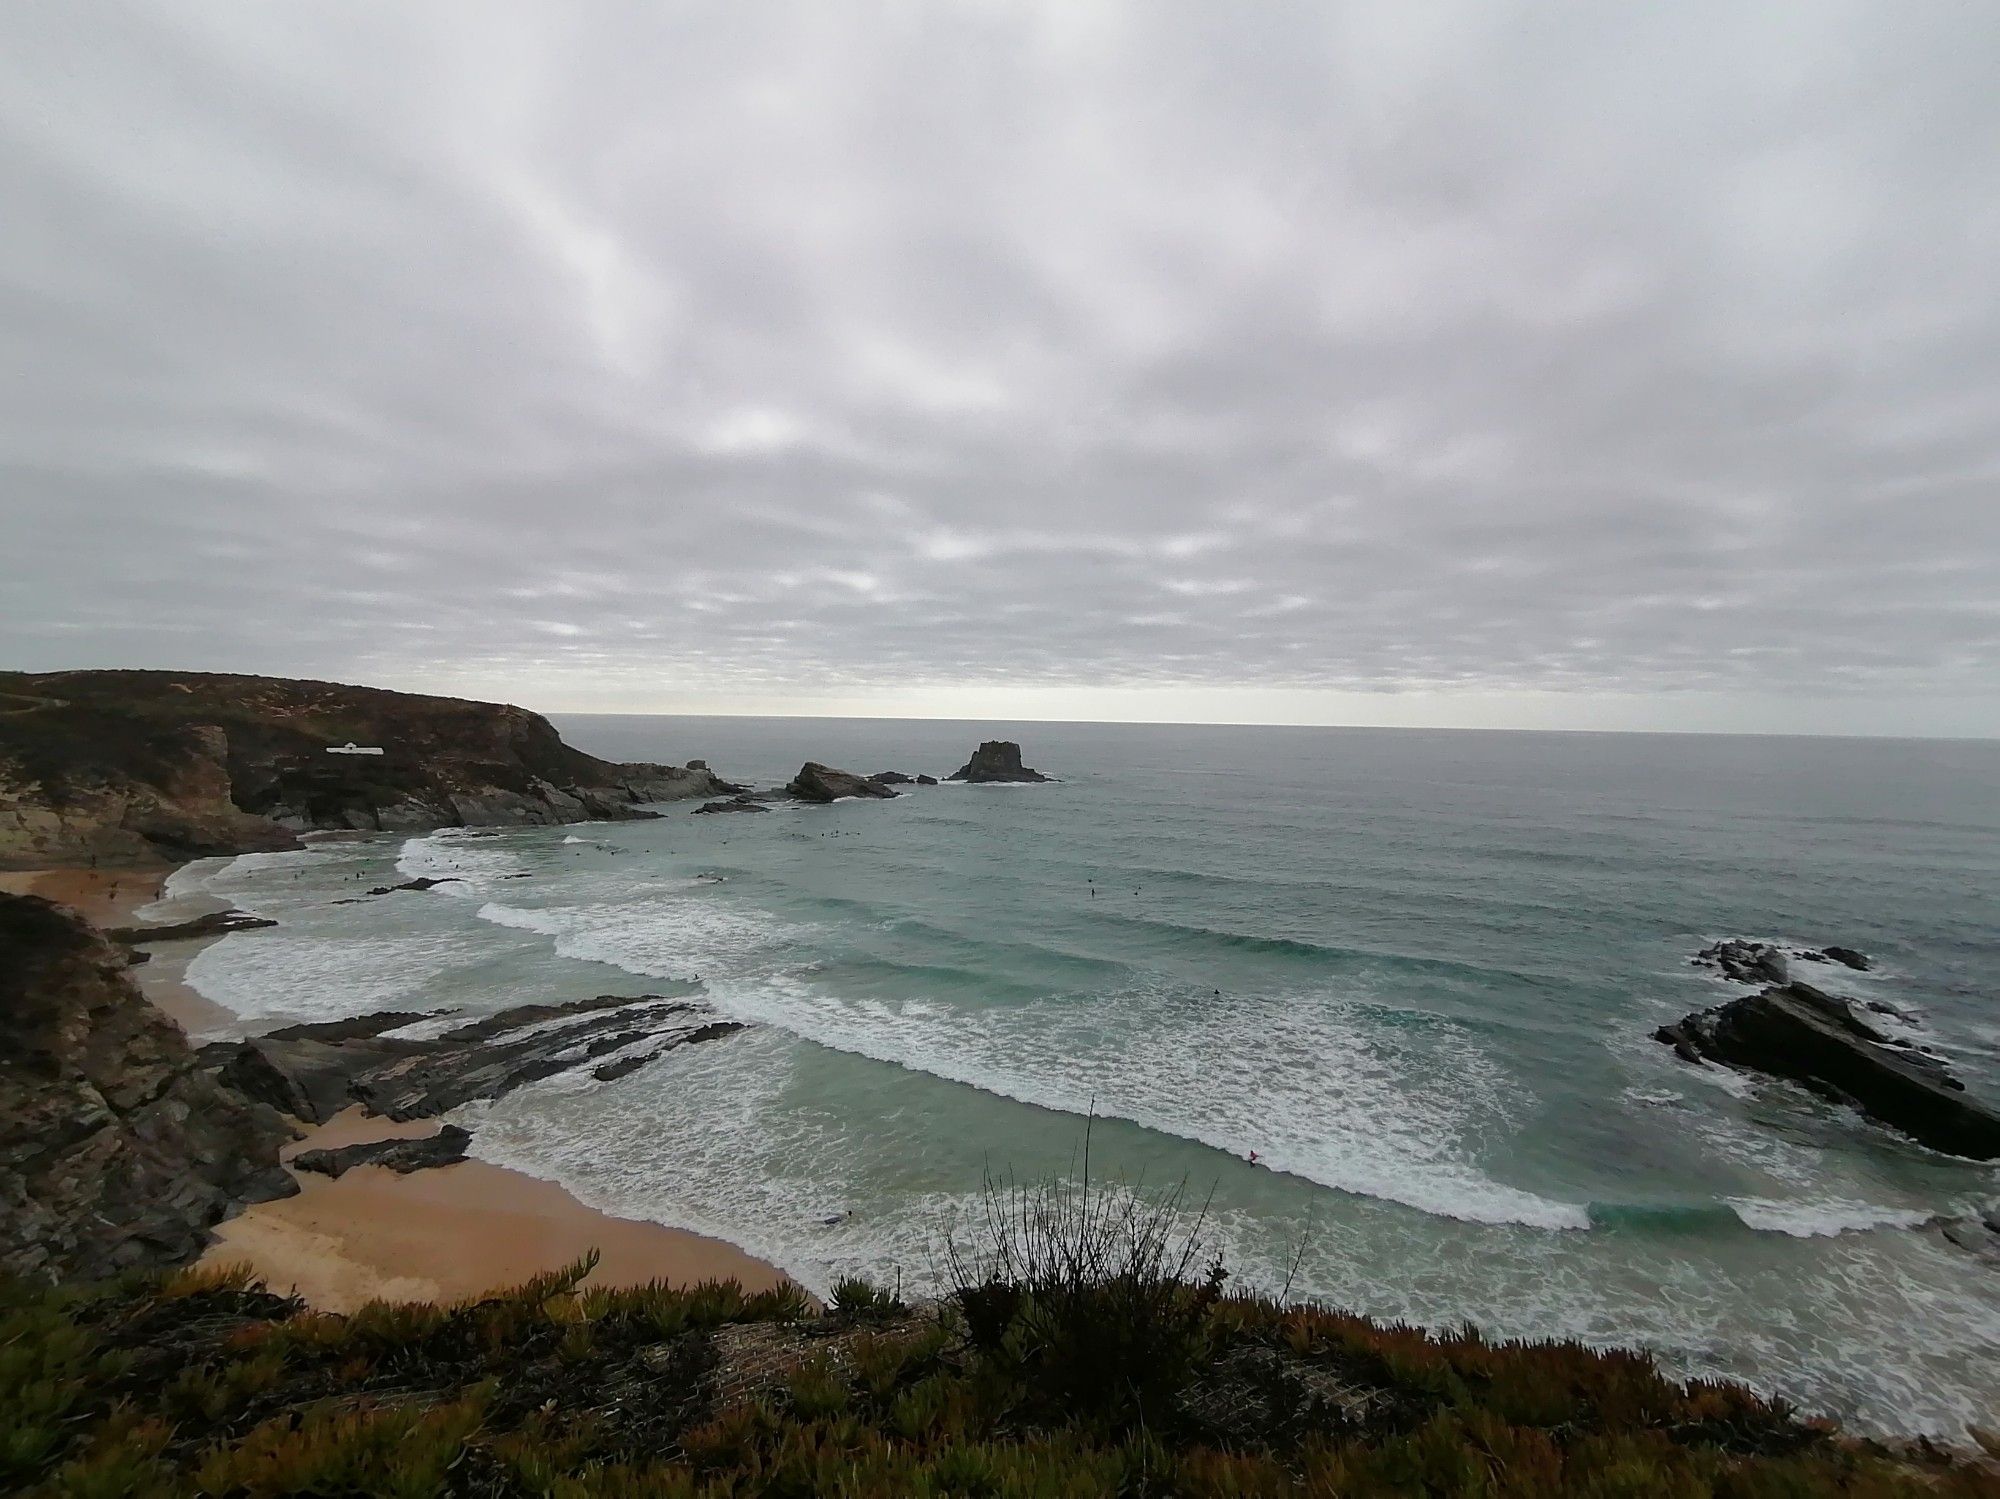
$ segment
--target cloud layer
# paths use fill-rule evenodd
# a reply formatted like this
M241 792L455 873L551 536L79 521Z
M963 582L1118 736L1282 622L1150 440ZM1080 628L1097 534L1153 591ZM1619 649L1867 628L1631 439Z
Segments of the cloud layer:
M721 691L773 705L923 688L1118 687L1653 695L1717 694L1766 703L1985 702L2000 733L2000 98L1990 85L2000 14L1982 7L1075 4L526 5L16 5L0 16L0 654L22 665L172 664L481 687L533 682L542 696L667 708Z

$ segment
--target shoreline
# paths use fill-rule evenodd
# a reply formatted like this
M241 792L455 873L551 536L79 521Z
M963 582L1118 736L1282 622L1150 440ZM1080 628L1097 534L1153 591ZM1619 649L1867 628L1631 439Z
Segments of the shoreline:
M210 1242L196 1264L244 1264L273 1291L295 1293L317 1310L346 1313L377 1300L462 1302L572 1263L594 1247L602 1258L584 1284L611 1288L660 1281L676 1286L733 1278L752 1292L792 1281L783 1270L726 1241L644 1220L624 1218L590 1207L557 1183L474 1158L401 1175L383 1166L355 1167L338 1178L292 1171L302 1190L295 1196L258 1203L212 1226ZM137 910L159 898L172 866L129 869L54 868L0 873L0 892L36 895L76 909L95 926L138 925ZM149 961L128 970L146 998L197 1044L232 1027L236 1016L186 983L186 968L212 937L158 945ZM284 1162L306 1149L436 1133L443 1120L396 1121L364 1114L357 1105L319 1126L300 1125L301 1137L279 1153Z

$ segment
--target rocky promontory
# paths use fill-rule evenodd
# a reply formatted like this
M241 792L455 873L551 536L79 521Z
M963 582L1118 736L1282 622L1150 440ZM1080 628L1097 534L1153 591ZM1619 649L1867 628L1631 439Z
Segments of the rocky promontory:
M202 1066L180 1030L145 999L126 974L126 955L72 911L37 897L0 895L0 1270L29 1275L98 1278L134 1267L177 1264L199 1252L210 1226L245 1203L293 1194L298 1186L277 1163L278 1151L294 1134L276 1110L233 1093Z
M645 817L648 802L737 794L699 760L687 766L606 762L567 746L547 719L518 707L303 680L161 671L77 671L39 674L0 673L0 868L142 863L296 846L299 832L316 829L399 830Z
M1971 1096L1938 1058L1895 1041L1860 1017L1852 1003L1800 982L1788 982L1694 1013L1654 1033L1689 1063L1712 1062L1797 1082L1939 1151L1979 1159L2000 1158L2000 1112Z
M972 783L1014 782L1018 783L1045 782L1053 779L1023 765L1021 747L1013 741L986 741L981 744L966 764L944 779Z

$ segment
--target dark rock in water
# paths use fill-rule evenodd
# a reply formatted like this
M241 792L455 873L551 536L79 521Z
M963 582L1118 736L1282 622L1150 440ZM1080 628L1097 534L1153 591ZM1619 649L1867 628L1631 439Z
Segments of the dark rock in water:
M992 782L1044 782L1052 779L1023 765L1020 746L1012 741L986 741L980 745L966 765L944 779L971 783Z
M748 793L730 798L708 802L694 809L696 814L713 814L743 812L765 812L770 810Z
M181 1031L142 996L126 972L126 956L72 911L35 897L0 895L0 1270L40 1278L100 1279L127 1269L180 1264L200 1254L212 1225L246 1203L293 1194L298 1186L278 1164L278 1152L294 1135L274 1111L231 1093L204 1069Z
M872 775L867 779L879 785L890 785L913 784L914 778L909 775L898 771L884 771Z
M2000 1202L1995 1202L1978 1211L1953 1218L1935 1221L1945 1238L1958 1247L1973 1253L2000 1268Z
M472 1135L468 1129L449 1123L429 1137L390 1139L300 1152L290 1162L295 1169L315 1172L337 1178L355 1166L382 1165L400 1174L464 1161Z
M644 1053L617 1059L593 1068L592 1077L599 1081L612 1081L625 1076L654 1061L671 1050L725 1037L745 1028L744 1023L717 1021L697 1028L677 1037L667 1044Z
M848 797L890 798L898 794L888 786L851 773L830 768L817 762L807 762L786 789L789 794L800 800L825 803Z
M1728 939L1704 948L1692 961L1698 965L1716 968L1726 977L1737 982L1753 984L1785 984L1789 978L1789 968L1784 954L1771 944L1740 939Z
M116 942L135 944L211 937L237 931L271 927L279 924L274 920L231 909L206 914L184 922L152 926L106 928L103 935Z
M132 967L141 966L151 961L153 956L150 952L136 948L129 948L126 953L126 967Z
M939 783L937 778L928 774L920 773L915 779L915 784L926 786L935 786Z
M371 888L364 894L371 897L384 895L400 891L425 891L445 883L463 883L462 877L452 876L437 877L423 876L401 883ZM337 903L352 903L347 901Z
M1871 965L1868 957L1856 950L1842 946L1830 945L1821 950L1827 959L1844 965L1857 971L1868 971Z
M1939 1059L1898 1045L1861 1018L1850 1003L1802 983L1788 983L1692 1014L1655 1032L1655 1039L1673 1046L1684 1059L1712 1061L1798 1082L1934 1149L1979 1160L2000 1157L2000 1111L1969 1097Z

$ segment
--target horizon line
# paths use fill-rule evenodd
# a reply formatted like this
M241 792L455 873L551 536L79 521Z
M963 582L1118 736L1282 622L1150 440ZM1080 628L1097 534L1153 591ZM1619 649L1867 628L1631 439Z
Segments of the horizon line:
M553 709L532 709L550 717L602 717L835 720L852 722L1077 725L1099 727L1257 728L1354 732L1587 735L1627 737L1739 738L1841 740L1882 743L1947 743L2000 744L2000 736L1973 734L1861 734L1811 730L1635 729L1528 727L1516 725L1424 725L1338 724L1253 720L1097 719L935 715L893 715L842 713L703 712L660 710Z

